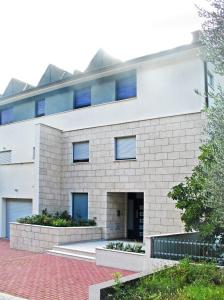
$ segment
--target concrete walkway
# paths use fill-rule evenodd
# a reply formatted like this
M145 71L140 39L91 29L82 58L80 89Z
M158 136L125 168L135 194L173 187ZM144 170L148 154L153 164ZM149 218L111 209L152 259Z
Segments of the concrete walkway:
M124 276L134 273L132 272L111 268L96 266L95 262L90 262L73 259L73 260L61 257L44 254L37 254L26 251L21 251L10 249L8 241L0 239L0 292L32 300L88 300L88 286L113 279L113 273L119 272ZM12 298L1 298L7 300Z

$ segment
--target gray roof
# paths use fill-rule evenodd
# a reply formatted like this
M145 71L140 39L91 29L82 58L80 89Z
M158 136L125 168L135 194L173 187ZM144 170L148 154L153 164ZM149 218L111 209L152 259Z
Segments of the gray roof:
M110 56L106 52L101 49L99 49L92 59L85 72L81 72L78 70L74 71L73 75L53 65L49 65L46 70L41 79L37 87L32 87L32 91L41 91L42 85L51 86L57 85L57 82L64 83L69 82L74 79L81 79L92 74L98 74L110 70L115 70L123 65L123 67L142 62L158 58L161 58L168 55L191 49L201 47L201 42L196 39L190 44L184 45L171 49L165 50L160 52L154 53L140 57L123 62ZM15 94L4 94L0 98L0 102L5 100ZM26 94L26 89L18 90L16 94ZM31 87L29 84L29 88Z
M65 79L72 77L72 74L66 71L55 66L56 65L49 64L47 68L41 78L38 84L38 86L43 86L51 83L56 82L60 80Z
M1 98L6 97L8 97L19 93L23 91L27 90L31 88L33 88L33 86L27 83L14 78L12 78L8 84Z
M88 66L85 71L86 72L94 71L105 67L111 66L122 62L118 59L114 58L107 53L102 49L99 49L94 56L90 62Z

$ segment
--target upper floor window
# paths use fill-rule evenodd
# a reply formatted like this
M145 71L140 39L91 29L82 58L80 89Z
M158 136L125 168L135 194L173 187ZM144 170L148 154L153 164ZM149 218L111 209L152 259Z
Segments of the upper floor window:
M75 90L74 95L74 108L79 108L89 106L91 105L91 87L89 86L87 87L79 88Z
M136 158L136 136L130 136L126 137L120 137L115 139L115 156L116 160L137 159Z
M36 101L36 117L40 117L45 115L45 99L40 99Z
M136 86L136 74L134 73L130 74L127 74L127 75L117 79L116 82L116 100L120 100L125 99L136 97L137 93Z
M86 142L79 142L73 143L73 162L88 162L89 160L89 141L84 141Z
M6 150L8 151L0 151L0 164L7 164L11 163L11 150Z
M4 109L1 111L0 120L2 125L5 124L11 123L13 120L13 109L11 108L6 108L8 109Z

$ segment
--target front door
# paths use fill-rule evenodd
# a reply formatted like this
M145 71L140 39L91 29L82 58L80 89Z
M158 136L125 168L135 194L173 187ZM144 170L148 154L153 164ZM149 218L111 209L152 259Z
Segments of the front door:
M142 193L128 193L128 200L127 198L128 203L127 224L127 238L130 239L138 240L142 241L143 240L144 210L144 194Z

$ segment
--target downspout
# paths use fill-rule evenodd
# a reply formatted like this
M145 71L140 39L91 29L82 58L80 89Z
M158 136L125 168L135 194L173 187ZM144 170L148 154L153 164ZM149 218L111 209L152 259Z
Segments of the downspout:
M207 108L209 106L208 91L208 81L207 72L208 74L207 62L205 61L203 62L204 66L204 83L205 91L204 89L205 95L205 104Z

